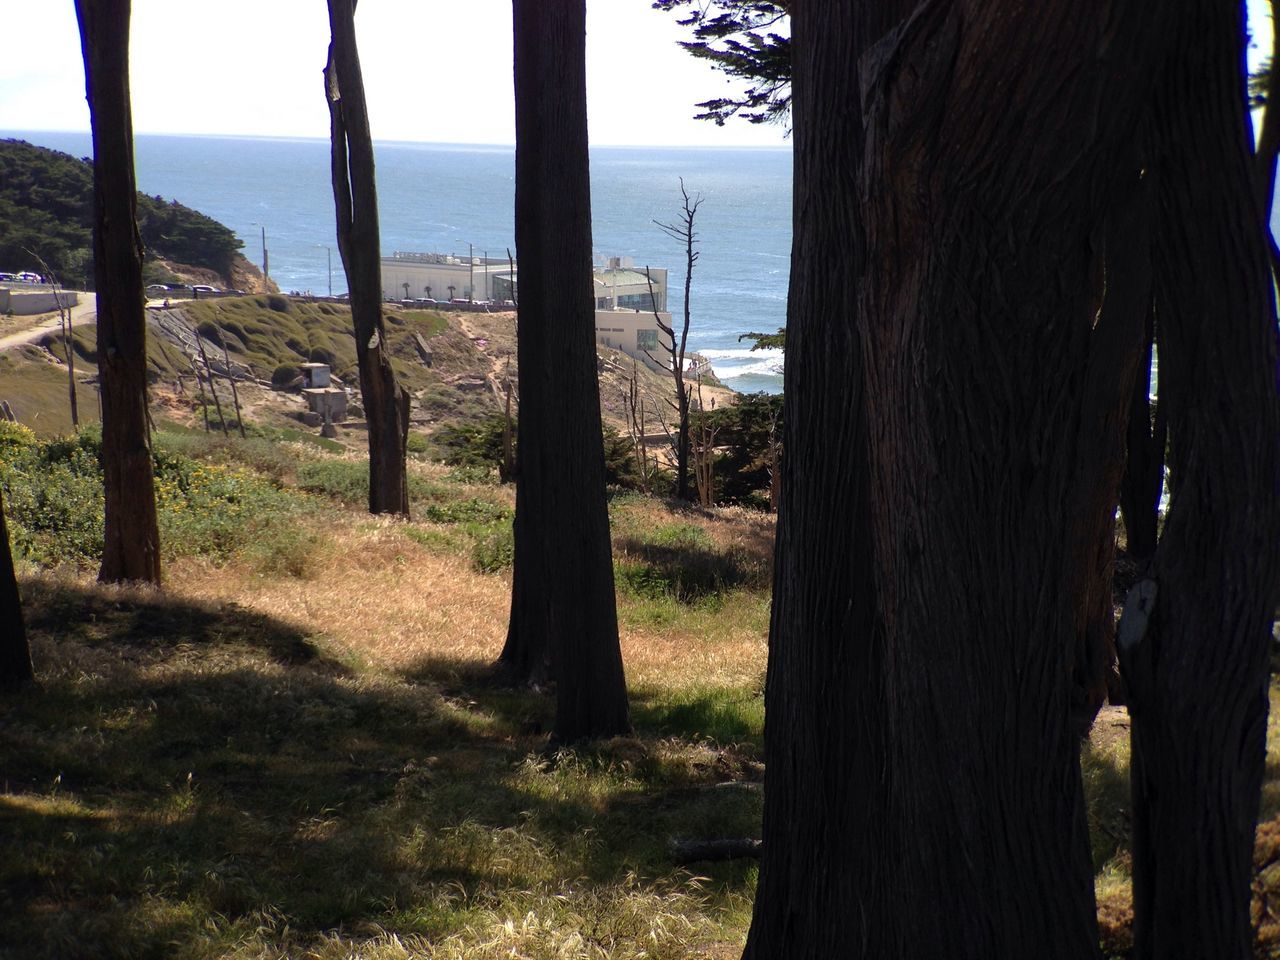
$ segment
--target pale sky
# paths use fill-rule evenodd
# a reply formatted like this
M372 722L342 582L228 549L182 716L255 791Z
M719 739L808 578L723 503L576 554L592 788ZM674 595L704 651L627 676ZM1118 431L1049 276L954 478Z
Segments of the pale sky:
M131 71L134 124L136 133L197 133L328 138L329 129L321 78L329 39L326 0L132 0ZM511 0L361 0L356 21L373 134L377 140L512 144ZM723 128L692 118L695 103L737 87L675 45L688 34L671 16L651 9L649 0L588 0L589 129L592 142L601 145L783 145L783 127L731 122ZM6 41L0 61L0 130L89 130L78 35L73 0L0 0L0 20Z

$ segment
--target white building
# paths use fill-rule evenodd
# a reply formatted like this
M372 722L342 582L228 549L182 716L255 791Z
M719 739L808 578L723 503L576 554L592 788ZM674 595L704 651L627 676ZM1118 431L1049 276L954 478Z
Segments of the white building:
M667 355L660 345L671 343L659 328L655 314L669 327L672 319L667 311L668 277L667 268L636 267L631 258L613 257L594 269L596 312L596 339L601 345L622 351L645 362L651 354L661 366ZM441 303L453 300L493 303L518 302L518 266L504 259L431 253L397 252L381 261L383 299L397 301L434 300Z

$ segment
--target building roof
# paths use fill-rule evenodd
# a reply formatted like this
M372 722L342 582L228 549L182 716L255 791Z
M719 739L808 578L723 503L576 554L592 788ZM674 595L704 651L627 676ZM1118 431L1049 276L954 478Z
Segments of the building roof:
M620 268L611 268L595 270L595 281L597 285L608 286L639 285L647 286L649 278L643 272L632 269ZM654 278L655 285L660 285L659 278Z

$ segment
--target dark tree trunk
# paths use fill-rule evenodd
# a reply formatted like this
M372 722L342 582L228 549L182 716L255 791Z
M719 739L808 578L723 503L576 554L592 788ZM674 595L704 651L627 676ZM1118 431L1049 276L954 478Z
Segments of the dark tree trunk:
M143 250L136 220L136 199L128 63L130 0L76 0L94 147L94 264L97 299L97 346L100 386L105 507L104 551L99 579L105 582L144 581L160 584L161 571L148 410L145 303L142 269Z
M1120 494L1120 506L1126 533L1126 552L1132 558L1144 560L1154 555L1157 543L1159 507L1163 485L1167 433L1164 406L1157 400L1153 409L1151 402L1153 348L1156 337L1156 312L1154 301L1147 311L1143 353L1140 358L1131 399L1127 435L1127 458Z
M631 728L618 637L607 507L595 347L585 75L585 0L514 0L516 135L516 190L515 229L520 271L518 350L520 389L515 565L511 624L503 662L536 665L549 658L558 688L554 741L569 742L624 733Z
M1224 0L1197 0L1170 22L1176 54L1156 80L1154 173L1160 213L1155 251L1156 281L1163 294L1159 326L1161 405L1168 405L1171 501L1151 572L1157 594L1144 634L1139 621L1126 625L1120 656L1130 697L1134 834L1135 959L1252 957L1249 909L1253 839L1264 767L1268 701L1268 651L1276 585L1280 519L1275 317L1263 205L1256 192L1244 98L1244 26L1242 5Z
M1008 0L951 3L797 4L793 12L795 222L787 339L788 421L767 688L764 850L747 958L1089 957L1098 955L1093 882L1079 766L1079 728L1097 700L1102 663L1095 650L1128 398L1141 345L1142 310L1112 302L1099 319L1101 241L1141 230L1141 209L1104 212L1138 177L1126 145L1139 118L1142 22L1133 11L1041 3L1033 17Z
M355 0L328 0L331 40L325 76L327 101L331 120L331 176L335 202L338 246L348 282L356 344L361 393L368 429L370 470L369 507L371 513L409 514L406 458L410 397L397 381L392 367L382 314L380 243L373 149L354 25Z
M34 675L4 511L2 496L0 496L0 691L7 692L19 689L33 682Z

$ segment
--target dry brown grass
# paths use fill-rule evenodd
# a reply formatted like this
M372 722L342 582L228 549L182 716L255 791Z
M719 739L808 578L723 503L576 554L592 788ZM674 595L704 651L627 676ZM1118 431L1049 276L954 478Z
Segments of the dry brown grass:
M179 564L170 574L171 589L196 598L234 601L262 613L307 624L346 660L397 672L426 657L491 663L500 651L505 630L510 588L508 578L478 575L463 557L435 555L406 537L402 521L350 515L335 515L326 534L342 548L327 550L309 570L308 578L261 578L241 563L218 568L194 561Z

